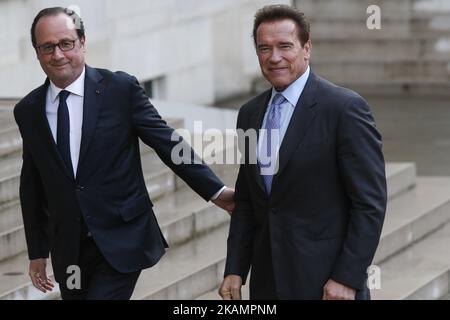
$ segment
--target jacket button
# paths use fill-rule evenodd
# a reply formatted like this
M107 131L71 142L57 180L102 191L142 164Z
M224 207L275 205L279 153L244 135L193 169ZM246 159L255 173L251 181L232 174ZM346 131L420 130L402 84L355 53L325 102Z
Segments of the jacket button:
M78 191L83 191L85 187L83 186L77 186L76 189Z

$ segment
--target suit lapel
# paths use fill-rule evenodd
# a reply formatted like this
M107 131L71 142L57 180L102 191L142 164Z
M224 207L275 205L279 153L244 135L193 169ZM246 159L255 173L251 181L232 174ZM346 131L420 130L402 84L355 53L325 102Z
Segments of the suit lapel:
M86 65L85 90L83 109L82 137L81 142L77 176L78 176L86 156L87 151L94 134L97 121L102 104L102 94L105 87L100 83L103 78L98 71Z
M257 136L259 141L259 135L263 120L267 107L269 101L271 96L271 90L269 90L264 93L256 103L257 105L257 112L253 113L251 117L249 125L250 129L256 130ZM255 180L264 193L266 193L264 184L262 178L260 174L260 169L258 165L259 164L250 164ZM256 148L257 150L258 142L256 146L249 146L249 150L246 152L252 153L256 153ZM257 159L257 157L254 158Z
M313 72L311 72L304 89L300 97L287 129L286 133L280 148L279 155L279 168L277 173L274 177L274 183L285 168L289 160L303 139L310 125L316 116L313 108L316 104L316 93L318 85L317 79Z
M58 150L49 125L46 113L46 98L49 82L48 77L45 82L39 89L36 100L32 102L34 115L33 119L36 119L37 130L37 134L41 136L43 142L49 151L50 155L56 158L56 162L60 165L63 171L69 179L73 180L73 175L67 168Z

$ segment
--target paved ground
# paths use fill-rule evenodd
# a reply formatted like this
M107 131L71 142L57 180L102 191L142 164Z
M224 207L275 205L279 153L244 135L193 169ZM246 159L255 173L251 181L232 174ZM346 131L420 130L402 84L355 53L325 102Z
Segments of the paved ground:
M371 105L379 128L383 136L386 161L412 161L416 162L419 175L446 175L450 176L450 99L409 98L388 98L366 97Z
M384 143L384 152L386 161L411 161L416 163L419 175L445 175L450 176L450 99L442 98L432 99L428 98L386 97L368 96L365 97L371 106L379 129L382 134ZM243 97L234 99L218 104L222 107L231 108L240 108L238 107L250 97Z

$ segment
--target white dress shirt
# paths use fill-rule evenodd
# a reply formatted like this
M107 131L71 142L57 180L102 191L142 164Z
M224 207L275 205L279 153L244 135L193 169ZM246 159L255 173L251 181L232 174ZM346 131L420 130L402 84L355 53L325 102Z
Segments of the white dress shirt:
M74 82L64 89L58 88L51 80L47 91L46 100L46 114L48 121L55 143L57 143L57 120L59 101L59 95L60 91L65 90L71 93L66 99L70 120L70 150L74 176L76 177L77 167L79 159L82 133L83 111L84 94L85 72L85 67L81 74Z

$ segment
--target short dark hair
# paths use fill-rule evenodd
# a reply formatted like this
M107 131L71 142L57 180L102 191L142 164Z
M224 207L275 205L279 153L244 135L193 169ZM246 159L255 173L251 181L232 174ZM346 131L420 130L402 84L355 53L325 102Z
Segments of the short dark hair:
M65 14L71 18L76 27L76 31L79 39L85 38L85 31L83 22L79 15L74 11L68 8L58 7L52 7L50 8L46 8L40 11L36 16L33 21L31 28L31 40L34 48L36 45L36 40L35 29L38 22L42 17L49 16L55 16L61 14Z
M297 26L298 32L298 36L302 46L310 39L310 24L304 13L298 9L288 5L283 5L279 4L277 5L268 5L263 7L256 12L254 21L253 30L253 36L255 47L256 45L256 40L257 30L260 25L264 22L271 22L280 20L289 19L295 22Z

